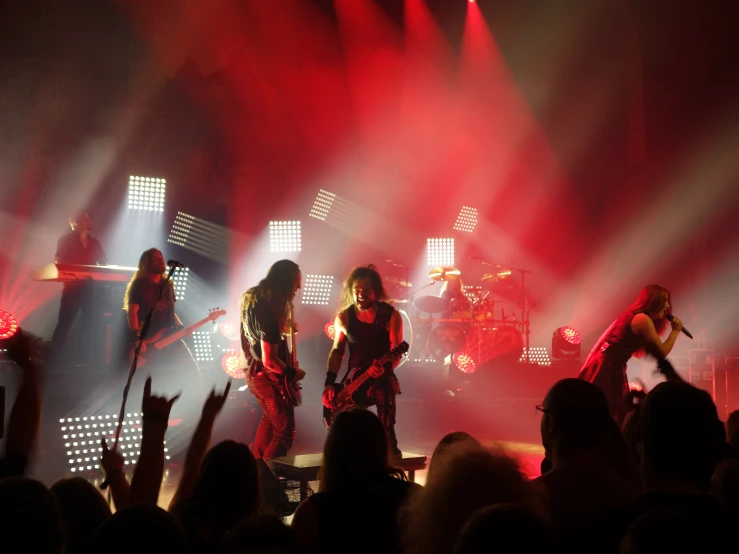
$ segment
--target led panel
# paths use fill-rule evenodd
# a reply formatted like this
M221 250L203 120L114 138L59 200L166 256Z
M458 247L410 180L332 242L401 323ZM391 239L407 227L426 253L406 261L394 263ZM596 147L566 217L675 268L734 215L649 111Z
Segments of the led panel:
M163 212L166 186L166 179L134 176L130 176L129 180L128 197L128 208L134 210Z
M175 272L173 278L175 289L175 296L177 301L181 301L184 300L186 293L187 282L189 274L189 268L178 268Z
M328 305L329 303L333 287L334 276L317 275L307 274L302 287L303 294L302 299L302 304L315 305Z
M191 339L193 354L197 362L211 362L214 360L211 336L212 332L200 330L194 332Z
M297 252L301 251L301 225L300 221L270 221L269 225L270 239L270 248L271 252Z
M477 209L467 206L463 206L453 227L454 230L471 233L473 232L477 224Z
M433 267L449 267L454 266L454 238L429 238L427 241L428 266Z
M320 189L309 214L312 217L323 221L327 218L336 195L333 193Z
M114 439L119 415L114 415L99 415L63 418L59 420L61 434L68 462L67 466L70 472L75 473L97 470L102 452L101 440L105 437L108 448L112 449L115 443ZM123 457L125 465L135 466L137 460L140 453L141 433L141 413L127 413L124 418L119 441L119 451ZM165 446L164 450L166 459L170 459L165 440Z
M539 365L551 365L551 361L546 347L530 347L530 354L529 358L530 362L535 363ZM523 362L526 358L526 351L524 347L522 355L519 361Z
M176 216L168 238L168 242L184 247L187 243L191 229L195 221L194 217L188 214L179 211Z

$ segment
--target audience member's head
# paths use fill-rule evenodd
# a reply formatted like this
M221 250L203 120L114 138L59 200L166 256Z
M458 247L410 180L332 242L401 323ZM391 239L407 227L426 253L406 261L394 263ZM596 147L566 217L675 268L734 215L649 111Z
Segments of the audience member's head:
M640 481L638 467L636 460L632 458L625 440L617 422L612 418L608 418L604 431L603 439L600 443L598 450L601 462L612 469L623 478L628 480L640 487Z
M434 449L427 471L427 475L431 473L434 466L440 463L440 460L451 452L453 452L456 446L463 443L470 443L479 446L481 446L478 440L466 432L459 431L449 433L442 438Z
M731 446L733 457L739 457L739 410L734 410L729 416L726 422L726 429L727 441Z
M50 488L58 504L65 535L65 554L73 554L88 552L89 541L95 531L111 514L110 508L101 494L89 481L80 477L61 479Z
M556 459L583 450L595 451L608 433L611 418L607 400L603 392L596 386L586 381L573 378L568 378L559 381L552 386L543 401L541 427L542 442L545 449L551 451L556 463Z
M622 430L622 435L629 451L630 455L637 463L640 461L639 438L641 436L640 425L641 418L639 409L627 413Z
M51 492L40 482L22 477L14 477L0 481L0 550L5 554L27 553L56 554L63 552L63 533L57 505Z
M324 446L323 460L319 478L319 492L334 491L347 486L353 486L369 478L385 475L394 475L404 478L402 471L394 469L389 462L389 450L386 432L378 417L372 412L362 409L355 409L339 413L331 427Z
M655 387L647 396L641 410L642 474L646 488L658 483L662 487L672 484L681 486L690 485L707 491L715 468L726 453L725 432L712 399L708 393L687 383L679 382L664 382Z
M261 499L258 470L255 458L247 445L230 440L226 440L212 447L204 458L193 492L192 499L197 508L197 513L212 523L216 523L224 531L232 528L243 518L256 514L261 506Z
M739 520L739 460L735 459L729 459L723 461L717 466L711 481L711 495L723 505L733 516Z
M658 510L644 514L631 525L627 534L621 544L621 554L650 554L663 552L673 554L722 554L733 551L736 547L735 534L726 524L726 520L718 521L711 515L673 510Z
M533 486L520 471L516 461L502 453L494 453L473 444L465 443L456 448L437 465L427 481L426 486L409 500L407 534L408 552L429 554L450 552L460 531L470 516L479 509L498 503L510 503L542 514L539 496Z
M191 552L183 530L171 514L156 506L146 505L133 505L118 511L105 521L94 533L90 543L90 552L103 552L107 554L181 554Z
M454 549L454 554L480 554L493 551L497 553L509 552L513 553L524 552L550 554L555 545L553 532L549 524L539 516L524 508L510 504L498 504L493 506L479 510L470 517L457 538Z
M261 515L248 518L243 521L225 536L221 544L221 554L297 554L301 551L298 538L294 530L284 524L279 517L272 515Z

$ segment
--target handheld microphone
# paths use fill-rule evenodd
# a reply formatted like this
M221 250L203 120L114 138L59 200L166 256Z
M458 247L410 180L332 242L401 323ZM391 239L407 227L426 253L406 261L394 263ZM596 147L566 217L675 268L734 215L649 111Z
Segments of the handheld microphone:
M181 262L174 260L170 260L167 262L167 266L171 268L174 267L180 268L184 268L184 266Z
M691 339L693 339L693 335L684 327L682 327L681 331L687 336ZM668 320L672 322L673 321L675 316L674 315L670 313L666 313L665 316Z

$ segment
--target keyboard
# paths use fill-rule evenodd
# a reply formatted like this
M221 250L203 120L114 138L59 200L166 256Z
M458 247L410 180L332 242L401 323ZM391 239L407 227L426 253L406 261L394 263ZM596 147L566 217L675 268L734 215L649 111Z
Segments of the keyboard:
M52 263L32 272L31 279L36 281L55 282L61 282L63 283L81 281L122 282L128 282L137 270L137 268L112 265L102 266L94 265L58 264Z

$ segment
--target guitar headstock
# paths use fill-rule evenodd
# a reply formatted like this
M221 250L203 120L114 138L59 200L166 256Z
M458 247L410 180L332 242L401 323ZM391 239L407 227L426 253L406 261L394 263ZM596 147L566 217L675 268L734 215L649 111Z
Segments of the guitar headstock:
M209 310L208 318L210 321L214 321L220 317L224 316L228 312L224 309L221 309L217 307Z

